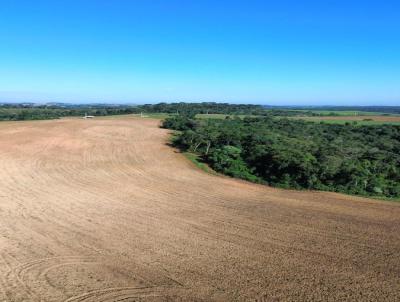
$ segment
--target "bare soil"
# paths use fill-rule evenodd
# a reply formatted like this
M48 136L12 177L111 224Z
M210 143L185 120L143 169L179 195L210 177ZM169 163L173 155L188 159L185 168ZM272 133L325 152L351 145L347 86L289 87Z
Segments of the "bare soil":
M280 190L213 175L201 171L167 144L169 132L158 128L158 120L122 117L113 119L37 121L33 122L6 122L0 124L0 301L238 301L400 301L400 208L398 203L371 200L331 193Z

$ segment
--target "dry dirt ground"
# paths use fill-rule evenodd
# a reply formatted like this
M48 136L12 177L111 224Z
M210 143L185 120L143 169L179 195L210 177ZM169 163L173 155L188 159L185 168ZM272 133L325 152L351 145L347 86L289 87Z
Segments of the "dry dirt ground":
M159 128L156 120L123 117L113 119L37 121L33 122L0 122L0 301L209 301L400 301L400 208L398 203L371 200L330 193L285 191L247 183L223 177L210 175L198 170L180 154L167 145L168 131Z

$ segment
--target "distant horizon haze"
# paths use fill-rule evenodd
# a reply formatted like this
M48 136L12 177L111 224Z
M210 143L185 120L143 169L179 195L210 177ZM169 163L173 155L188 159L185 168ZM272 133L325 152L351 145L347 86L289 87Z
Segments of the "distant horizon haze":
M197 100L193 101L187 100L179 100L165 101L161 100L152 102L152 101L147 102L122 101L104 101L102 100L96 101L31 101L27 100L23 101L8 101L0 99L0 104L27 104L44 105L55 104L78 105L122 105L131 106L148 104L171 103L194 103L213 102L217 103L240 104L245 104L266 106L275 107L343 107L400 107L400 102L392 105L383 105L378 102L372 103L363 103L354 105L348 102L344 104L334 103L320 103L316 104L308 103L294 103L261 102L248 102L217 101L211 101Z
M87 0L33 1L22 0L2 2L0 12L0 102L130 103L187 102L210 101L253 104L319 106L327 105L338 106L395 106L400 104L400 2L391 0L382 1L340 0L330 2L313 0L253 1L193 1L173 0L169 1L121 0L117 1Z

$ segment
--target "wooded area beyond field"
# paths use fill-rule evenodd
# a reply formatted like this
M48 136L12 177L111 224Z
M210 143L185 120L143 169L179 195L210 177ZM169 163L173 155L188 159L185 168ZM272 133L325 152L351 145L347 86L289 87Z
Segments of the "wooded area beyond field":
M196 119L181 115L168 118L164 121L163 127L178 130L174 143L183 150L196 153L216 171L235 177L285 188L327 190L354 194L395 198L400 197L400 127L392 125L366 126L325 124L311 123L299 120L281 119L269 117L227 118L223 120L219 119Z

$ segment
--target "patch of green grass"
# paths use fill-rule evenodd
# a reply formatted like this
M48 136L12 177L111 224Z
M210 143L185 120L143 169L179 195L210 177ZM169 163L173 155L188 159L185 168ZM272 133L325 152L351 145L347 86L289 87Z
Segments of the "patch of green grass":
M189 152L184 152L183 155L195 165L200 169L207 173L209 173L214 175L218 174L217 173L201 160L201 158L196 154Z
M161 113L143 113L142 115L140 114L133 114L133 116L138 117L148 118L153 119L165 119L174 115L175 114Z
M324 116L358 116L377 115L385 115L384 113L380 112L374 112L358 111L354 111L326 110L315 110L309 109L311 110L303 109L292 109L290 111L308 112L312 112Z
M196 154L191 152L185 151L187 152L182 152L183 155L197 167L205 172L212 174L217 174L214 170L210 168L207 164L203 162L199 155ZM175 143L181 132L179 131L174 131L171 136L170 135L169 141L171 145L175 145Z
M381 196L362 196L362 195L360 196L366 198L371 199L380 200L384 201L393 202L400 202L400 198L393 198ZM357 196L357 195L353 195L356 196ZM361 195L358 195L359 196Z
M296 117L290 117L293 119L302 119L309 122L319 123L322 122L328 124L338 124L343 125L347 123L354 125L364 126L373 125L383 125L387 124L394 125L400 125L400 122L380 121L370 121L364 120L360 121L344 120L331 120L314 118L312 119L308 119Z
M94 116L94 119L116 119L120 118L129 117L135 116L135 114L121 114L117 115L113 115L99 116L101 115L97 116ZM72 117L75 118L83 118L83 116L75 116L77 117ZM68 118L72 118L70 117L65 117Z
M396 125L400 125L400 122L394 121L395 122L389 121L360 120L356 121L349 120L331 119L333 120L325 119L319 119L316 115L316 117L288 116L275 116L277 118L302 119L311 122L319 123L322 122L328 124L344 124L348 123L357 125L361 126L370 125L382 125L387 124ZM242 119L246 117L258 117L255 115L239 115L217 114L197 114L195 118L202 119L226 119L228 116L232 118L237 117ZM341 116L349 116L350 112L354 114L355 111L335 111L338 112L342 112ZM371 112L358 112L361 114L366 114L366 116L383 115ZM323 115L328 117L330 111L326 111L327 115ZM305 110L297 110L300 111L307 111ZM323 111L317 111L320 112L325 112Z

